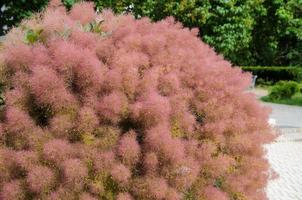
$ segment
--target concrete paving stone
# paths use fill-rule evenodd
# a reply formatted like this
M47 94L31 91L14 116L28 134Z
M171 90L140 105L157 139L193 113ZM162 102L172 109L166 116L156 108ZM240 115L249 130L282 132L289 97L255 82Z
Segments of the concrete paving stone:
M267 151L267 155L266 155L273 170L278 173L279 177L273 180L269 181L268 185L266 189L269 200L302 200L302 107L294 106L281 105L277 104L263 103L264 106L268 106L272 108L271 118L275 119L276 124L280 131L280 136L276 140L276 141L264 147Z
M287 140L276 140L279 141L265 146L267 150L267 157L271 165L272 169L276 171L279 175L278 178L270 181L267 187L267 194L270 200L302 200L302 141L295 142L295 137L284 135L283 136Z

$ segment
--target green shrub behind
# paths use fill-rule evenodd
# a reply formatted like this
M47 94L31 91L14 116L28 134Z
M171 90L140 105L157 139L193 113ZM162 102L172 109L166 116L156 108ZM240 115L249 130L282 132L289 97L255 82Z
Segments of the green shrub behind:
M299 86L297 82L293 81L280 81L274 86L272 88L269 94L269 98L273 100L288 99L290 99L295 93L299 92Z

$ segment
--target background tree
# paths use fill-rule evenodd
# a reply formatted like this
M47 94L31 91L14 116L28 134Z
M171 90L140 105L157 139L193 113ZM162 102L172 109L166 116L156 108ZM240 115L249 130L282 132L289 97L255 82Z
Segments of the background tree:
M253 37L253 46L251 50L253 53L255 59L259 65L302 65L302 60L301 56L302 50L302 0L292 0L288 1L280 0L268 0L264 2L264 6L266 10L266 14L262 16L257 20L257 24L254 29Z
M18 25L22 19L30 17L34 12L40 11L47 5L48 1L49 0L13 0L15 1L7 0L2 0L0 4L0 35L4 35L12 26ZM78 0L63 0L64 5L69 8Z
M39 10L48 3L46 2L48 1L32 0L27 1L25 0L19 0L15 1L7 0L2 0L0 6L0 23L1 27L0 32L1 35L5 34L10 28L18 23L23 19L29 17L34 12Z
M96 1L97 6L114 8L115 11L119 12L127 10L131 10L137 18L144 16L148 17L155 21L161 20L169 16L173 16L185 26L190 28L195 27L199 27L200 35L205 42L214 47L216 51L223 54L229 60L236 64L247 65L253 62L251 53L249 47L252 40L252 32L253 28L256 23L255 20L256 16L265 14L265 10L262 4L262 0L258 1L250 0L246 1L230 0L225 1L225 0L204 1L192 0L174 1L166 0L149 0L145 1L133 0L126 0L122 1L112 1L108 4L104 3L104 1Z

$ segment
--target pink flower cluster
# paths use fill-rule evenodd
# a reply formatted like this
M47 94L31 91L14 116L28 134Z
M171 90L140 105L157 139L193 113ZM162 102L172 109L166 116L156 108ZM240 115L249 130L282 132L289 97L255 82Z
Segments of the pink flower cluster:
M0 199L7 200L30 199L79 199L84 200L103 199L132 200L136 199L153 200L171 200L202 199L208 200L245 199L262 200L266 199L264 188L269 178L268 165L262 145L271 141L274 137L267 123L269 111L260 106L254 96L245 92L250 80L250 75L244 73L238 68L232 66L207 45L199 40L195 29L189 30L171 18L155 23L146 18L137 20L131 15L115 15L110 11L106 10L96 15L93 3L80 2L67 12L58 0L53 0L46 10L23 22L21 27L14 28L7 36L0 54L0 79L5 86L5 105L0 112ZM26 38L29 30L35 34L36 41L27 42Z

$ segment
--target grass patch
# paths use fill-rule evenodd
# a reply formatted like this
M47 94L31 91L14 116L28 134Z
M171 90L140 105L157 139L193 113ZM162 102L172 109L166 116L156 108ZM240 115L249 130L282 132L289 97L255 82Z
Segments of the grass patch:
M265 102L268 102L280 104L293 105L302 106L302 93L296 93L292 98L288 99L283 99L277 100L269 98L269 96L267 96L261 97L261 100Z

